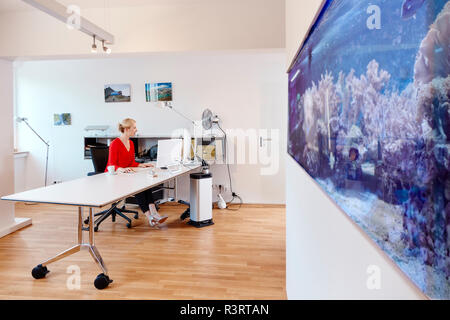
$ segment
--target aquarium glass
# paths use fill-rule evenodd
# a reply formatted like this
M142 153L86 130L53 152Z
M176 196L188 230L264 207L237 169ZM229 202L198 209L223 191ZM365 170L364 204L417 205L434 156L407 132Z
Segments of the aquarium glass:
M450 103L450 1L444 0L335 0L326 1L289 71L289 103L288 152L354 222L368 234L371 238L427 296L437 299L450 299Z

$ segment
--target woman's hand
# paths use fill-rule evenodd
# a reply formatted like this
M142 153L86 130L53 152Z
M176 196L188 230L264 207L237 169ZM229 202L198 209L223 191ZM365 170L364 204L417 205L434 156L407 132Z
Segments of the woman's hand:
M154 165L149 163L142 163L137 166L139 167L145 168L150 167L154 167Z
M131 168L119 168L118 167L117 172L122 173L132 173L135 171Z

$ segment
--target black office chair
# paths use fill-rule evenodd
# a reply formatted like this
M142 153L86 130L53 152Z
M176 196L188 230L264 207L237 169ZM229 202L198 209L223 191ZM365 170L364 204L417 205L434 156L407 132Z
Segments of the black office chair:
M88 176L90 176L102 173L105 171L107 165L109 153L109 147L107 146L99 145L97 146L88 146L90 147L90 151L94 168L94 172L90 172L89 171Z
M101 223L110 216L112 217L112 221L115 223L116 215L118 215L127 221L127 227L131 229L131 219L127 217L124 213L135 213L134 219L138 219L139 215L137 211L127 210L125 207L125 203L121 208L117 207L121 201L112 204L110 208L101 212L95 214L94 216L101 216L94 223L94 231L98 231L98 228ZM109 146L90 146L90 147L94 169L96 171L88 173L88 176L104 173L107 165L109 153ZM87 225L89 222L89 218L84 221Z

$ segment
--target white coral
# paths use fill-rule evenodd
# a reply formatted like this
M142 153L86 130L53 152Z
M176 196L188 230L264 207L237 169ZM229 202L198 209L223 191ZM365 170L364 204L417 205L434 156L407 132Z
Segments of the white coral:
M427 84L436 76L446 77L450 72L450 2L447 2L444 8L430 27L430 29L428 33L421 43L416 59L414 71L415 72L414 76L416 85L420 83Z

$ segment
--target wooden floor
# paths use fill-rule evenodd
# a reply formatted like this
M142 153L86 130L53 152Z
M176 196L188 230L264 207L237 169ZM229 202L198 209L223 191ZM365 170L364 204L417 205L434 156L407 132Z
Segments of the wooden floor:
M32 225L0 239L0 299L234 299L286 299L285 280L285 209L281 207L243 207L238 211L214 209L213 216L215 225L200 229L194 228L178 219L186 206L170 204L163 205L160 212L169 216L165 226L155 230L148 225L142 216L132 229L127 229L123 220L119 217L114 224L109 219L100 226L99 232L95 233L95 242L109 270L109 275L114 281L106 290L97 290L93 284L94 278L101 272L86 249L48 266L50 272L44 279L36 280L32 278L31 271L34 266L76 244L77 238L77 208L40 204L36 205L16 204L16 217L32 217ZM71 270L80 269L80 288L71 290L67 283L76 283Z

